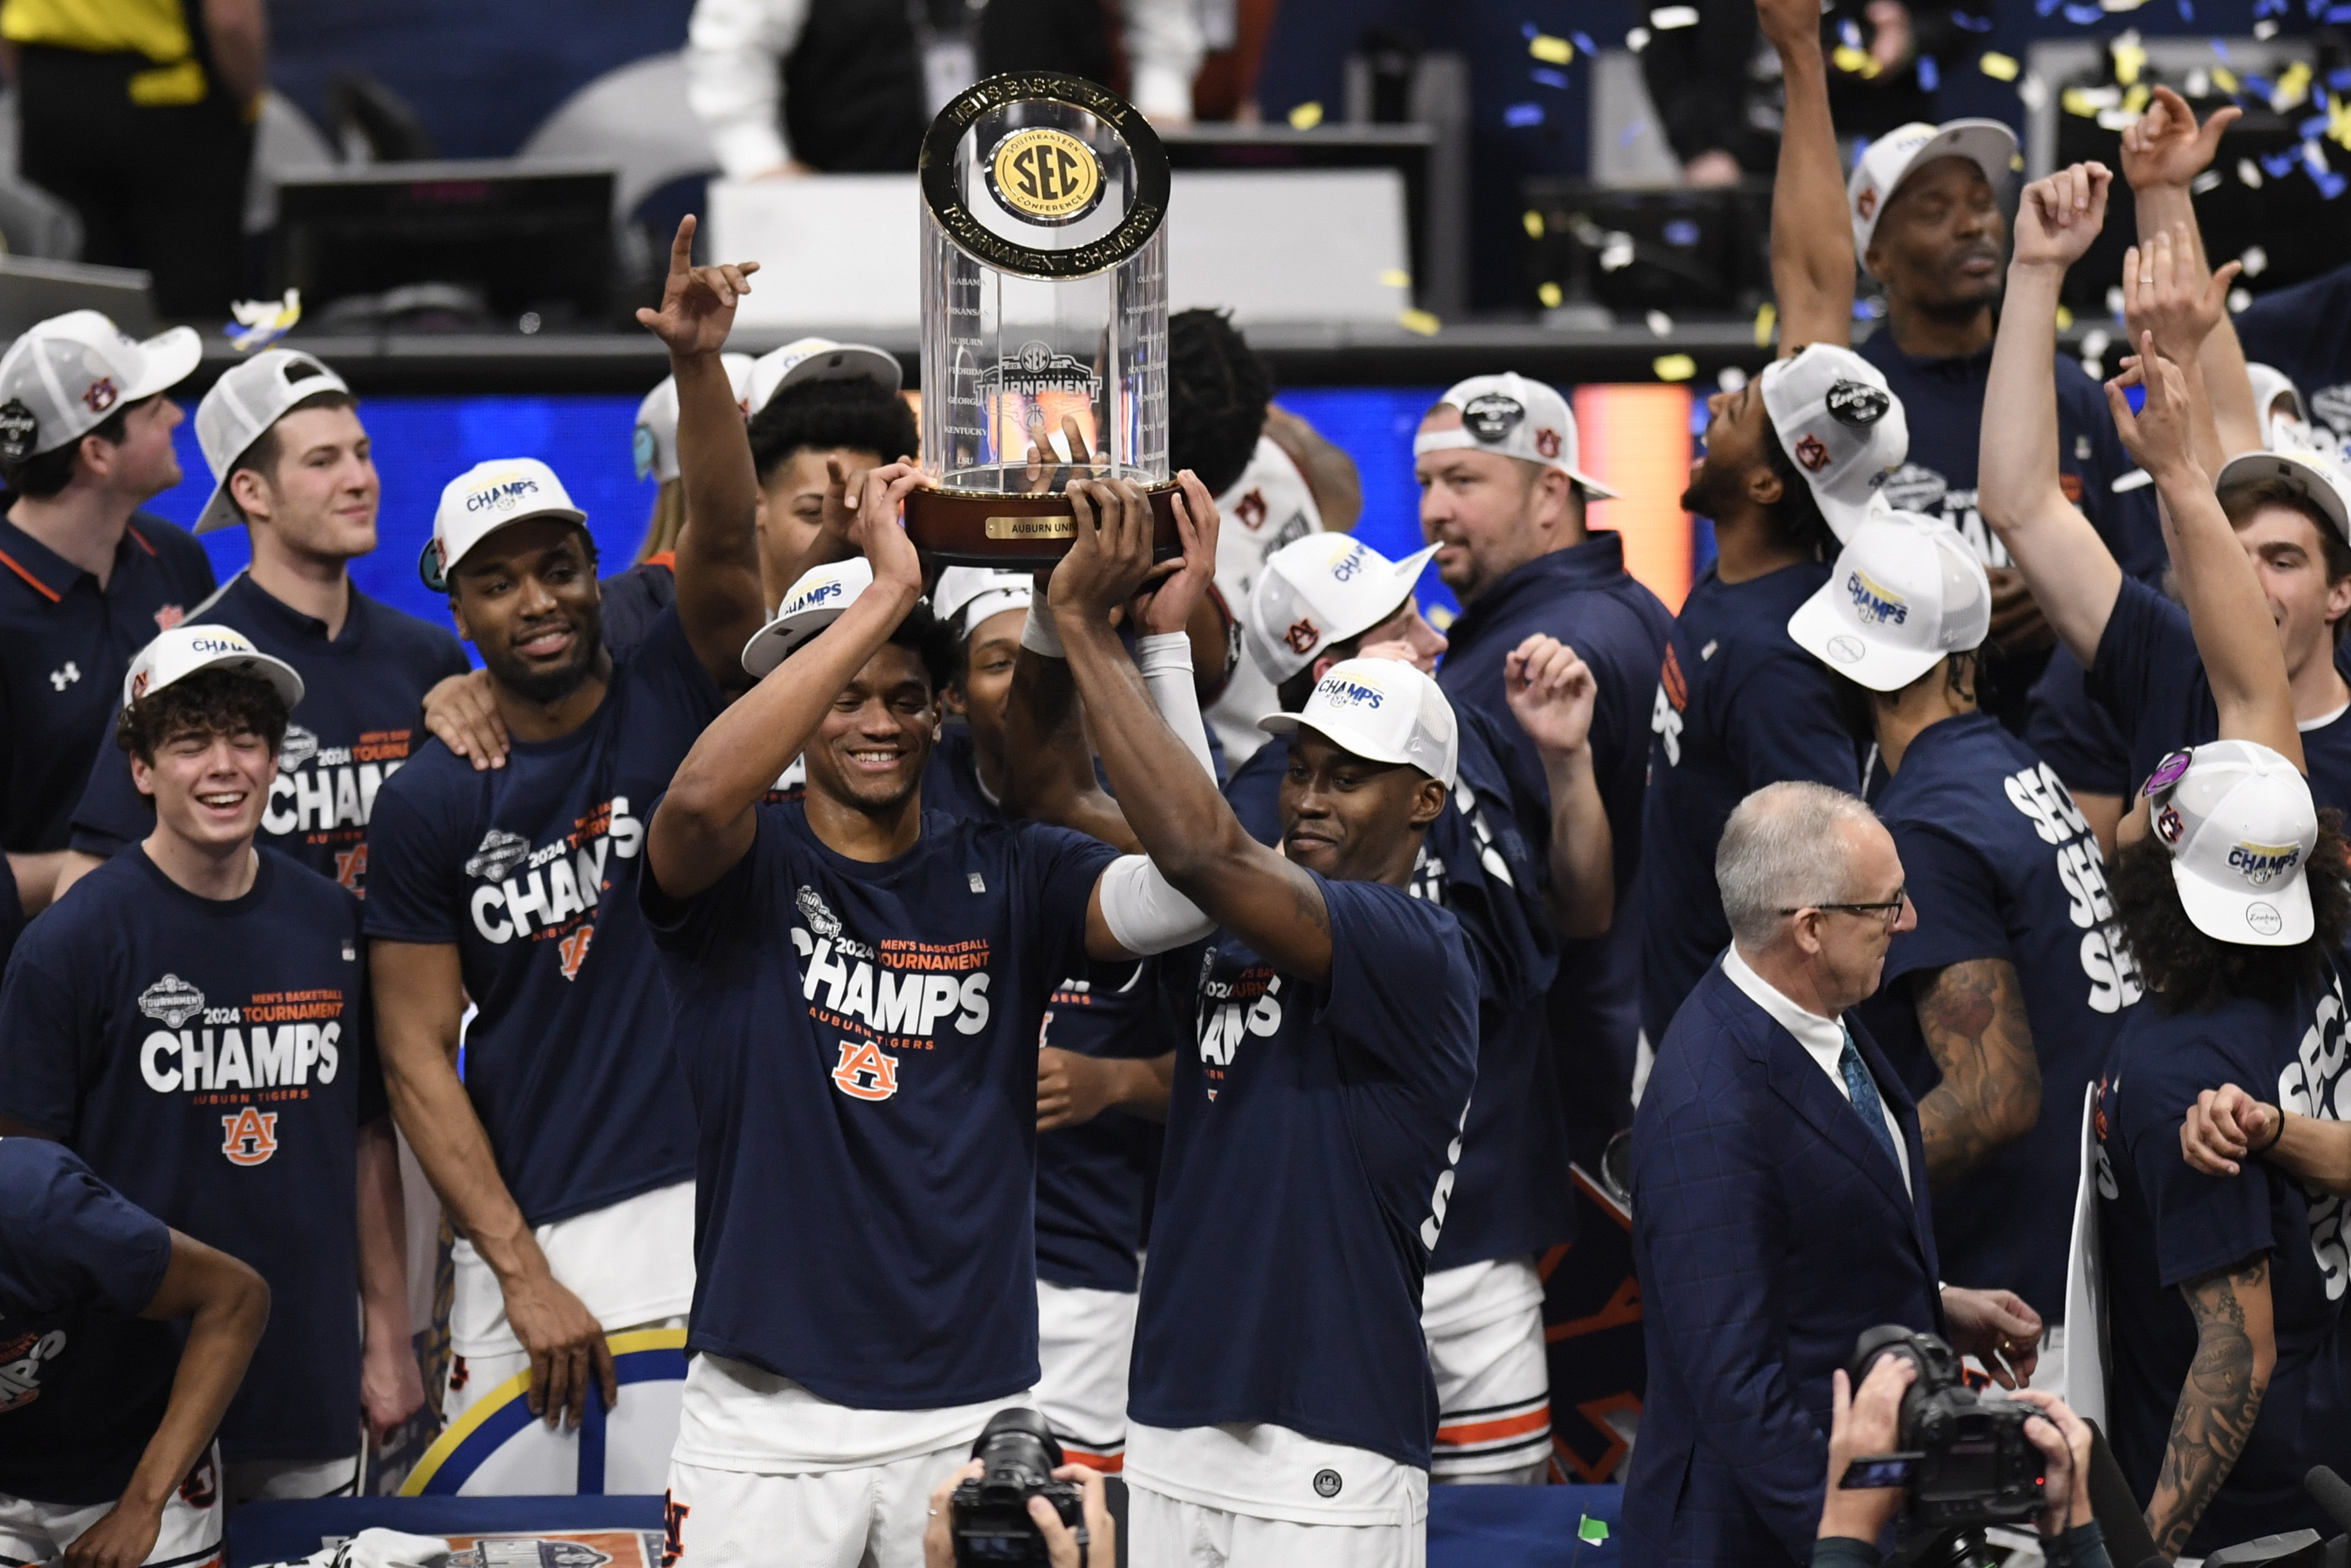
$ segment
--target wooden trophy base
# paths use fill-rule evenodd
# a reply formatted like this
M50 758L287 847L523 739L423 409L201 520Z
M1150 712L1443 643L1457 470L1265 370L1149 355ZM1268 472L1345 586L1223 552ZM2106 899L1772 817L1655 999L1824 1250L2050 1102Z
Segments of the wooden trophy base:
M904 513L906 530L920 551L938 563L998 570L1049 568L1068 552L1075 538L1075 522L1070 500L1063 493L1014 494L919 487L906 496ZM1172 479L1145 487L1154 520L1154 559L1168 559L1183 553L1173 500L1179 487Z

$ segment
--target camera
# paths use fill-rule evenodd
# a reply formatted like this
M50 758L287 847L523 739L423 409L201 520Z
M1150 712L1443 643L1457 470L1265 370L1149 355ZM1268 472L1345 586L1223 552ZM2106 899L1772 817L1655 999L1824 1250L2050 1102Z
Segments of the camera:
M1898 1419L1899 1453L1856 1459L1839 1482L1845 1486L1904 1486L1909 1491L1908 1522L1914 1529L1944 1532L2035 1520L2043 1509L2043 1457L2023 1428L2035 1409L2022 1402L1982 1401L1964 1384L1960 1357L1940 1337L1884 1324L1861 1335L1848 1371L1856 1391L1874 1364L1887 1355L1905 1357L1917 1366L1917 1378L1904 1392Z
M1028 1511L1028 1499L1040 1496L1054 1507L1063 1524L1074 1531L1081 1562L1091 1545L1084 1521L1081 1490L1077 1484L1053 1479L1051 1471L1064 1463L1063 1452L1038 1411L1015 1406L991 1416L973 1447L972 1455L985 1465L982 1475L958 1483L950 1499L955 1560L957 1564L1045 1564L1050 1562L1046 1542Z

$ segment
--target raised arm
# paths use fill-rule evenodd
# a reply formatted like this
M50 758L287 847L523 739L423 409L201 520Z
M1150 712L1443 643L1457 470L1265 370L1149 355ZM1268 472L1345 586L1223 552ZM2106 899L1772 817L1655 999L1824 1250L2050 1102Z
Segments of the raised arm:
M676 547L675 573L677 611L698 659L722 691L737 693L749 685L738 653L765 620L756 523L758 487L746 427L721 356L739 301L758 263L695 267L690 257L696 220L688 214L675 233L661 309L639 308L637 319L668 345L679 401L678 449L686 510Z
M1076 543L1051 574L1050 598L1054 622L1120 805L1153 864L1173 887L1211 918L1232 930L1282 972L1320 981L1332 968L1332 945L1328 908L1314 877L1249 836L1217 788L1154 706L1143 677L1110 624L1110 611L1129 601L1152 572L1151 518L1147 499L1131 485L1100 482L1071 486L1077 527ZM1196 521L1213 514L1214 502L1187 471L1178 509L1181 528L1196 538Z
M2179 366L2158 355L2151 334L2142 337L2137 358L2105 388L2119 434L2136 461L2154 476L2163 507L2168 548L2218 712L2220 737L2257 741L2305 768L2284 660L2264 591L2204 472L2192 456L2187 381ZM2132 414L2123 390L2133 383L2146 386L2146 401L2138 415Z
M1546 635L1533 633L1505 657L1505 698L1521 728L1535 744L1547 778L1552 805L1547 906L1557 933L1565 939L1590 938L1605 934L1614 920L1613 835L1595 779L1589 733L1597 696L1596 677L1573 649Z
M2103 225L2110 175L2101 165L2076 164L2025 187L2016 217L2013 251L1986 394L1980 450L1979 507L2009 551L2053 630L2085 667L2091 666L2119 591L2123 575L2094 527L2065 497L2060 486L2054 352L2059 289L2067 268L2085 253Z
M1771 275L1780 323L1780 354L1786 358L1812 342L1849 346L1855 285L1852 230L1826 86L1826 65L1820 41L1820 7L1816 0L1756 0L1761 29L1780 56L1786 105L1771 214Z
M2177 1559L2210 1502L2241 1454L2257 1417L2276 1359L2269 1260L2260 1255L2180 1286L2197 1327L2197 1347L2177 1403L2168 1447L2145 1517L2148 1531L2163 1555Z

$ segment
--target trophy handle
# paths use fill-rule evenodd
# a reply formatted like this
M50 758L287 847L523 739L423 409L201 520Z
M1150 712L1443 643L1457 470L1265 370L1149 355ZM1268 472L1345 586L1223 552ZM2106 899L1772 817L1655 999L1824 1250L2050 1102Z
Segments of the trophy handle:
M1076 526L1068 496L1061 493L1017 494L919 488L906 495L903 511L908 534L923 555L938 563L991 569L1049 568L1071 549ZM1168 559L1183 554L1174 502L1179 487L1173 480L1145 487L1153 517L1154 559Z

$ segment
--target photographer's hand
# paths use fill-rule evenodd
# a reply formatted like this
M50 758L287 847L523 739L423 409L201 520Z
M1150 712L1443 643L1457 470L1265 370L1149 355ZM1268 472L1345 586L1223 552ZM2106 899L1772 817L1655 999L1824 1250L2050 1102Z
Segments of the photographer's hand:
M1081 1485L1088 1545L1081 1562L1075 1532L1064 1526L1053 1506L1043 1498L1031 1496L1027 1507L1046 1543L1051 1568L1116 1568L1115 1526L1107 1507L1106 1491L1102 1472L1082 1465L1066 1464L1051 1471L1054 1479Z
M963 1481L979 1478L986 1467L976 1458L953 1471L933 1490L928 1502L928 1517L924 1536L924 1568L955 1568L956 1560L952 1525L952 1499L955 1489Z
M1902 1488L1844 1489L1840 1483L1855 1459L1895 1451L1898 1445L1898 1415L1903 1394L1917 1376L1917 1365L1905 1356L1886 1355L1872 1367L1856 1398L1846 1373L1840 1369L1833 1374L1833 1407L1825 1501L1816 1537L1823 1539L1840 1537L1876 1543L1899 1510L1907 1491Z
M2052 1540L2093 1519L2087 1481L2092 1439L2091 1428L2056 1396L2044 1390L2020 1390L2015 1397L2038 1408L2042 1418L2027 1422L2024 1430L2047 1460L2044 1475L2044 1504L2040 1531Z

